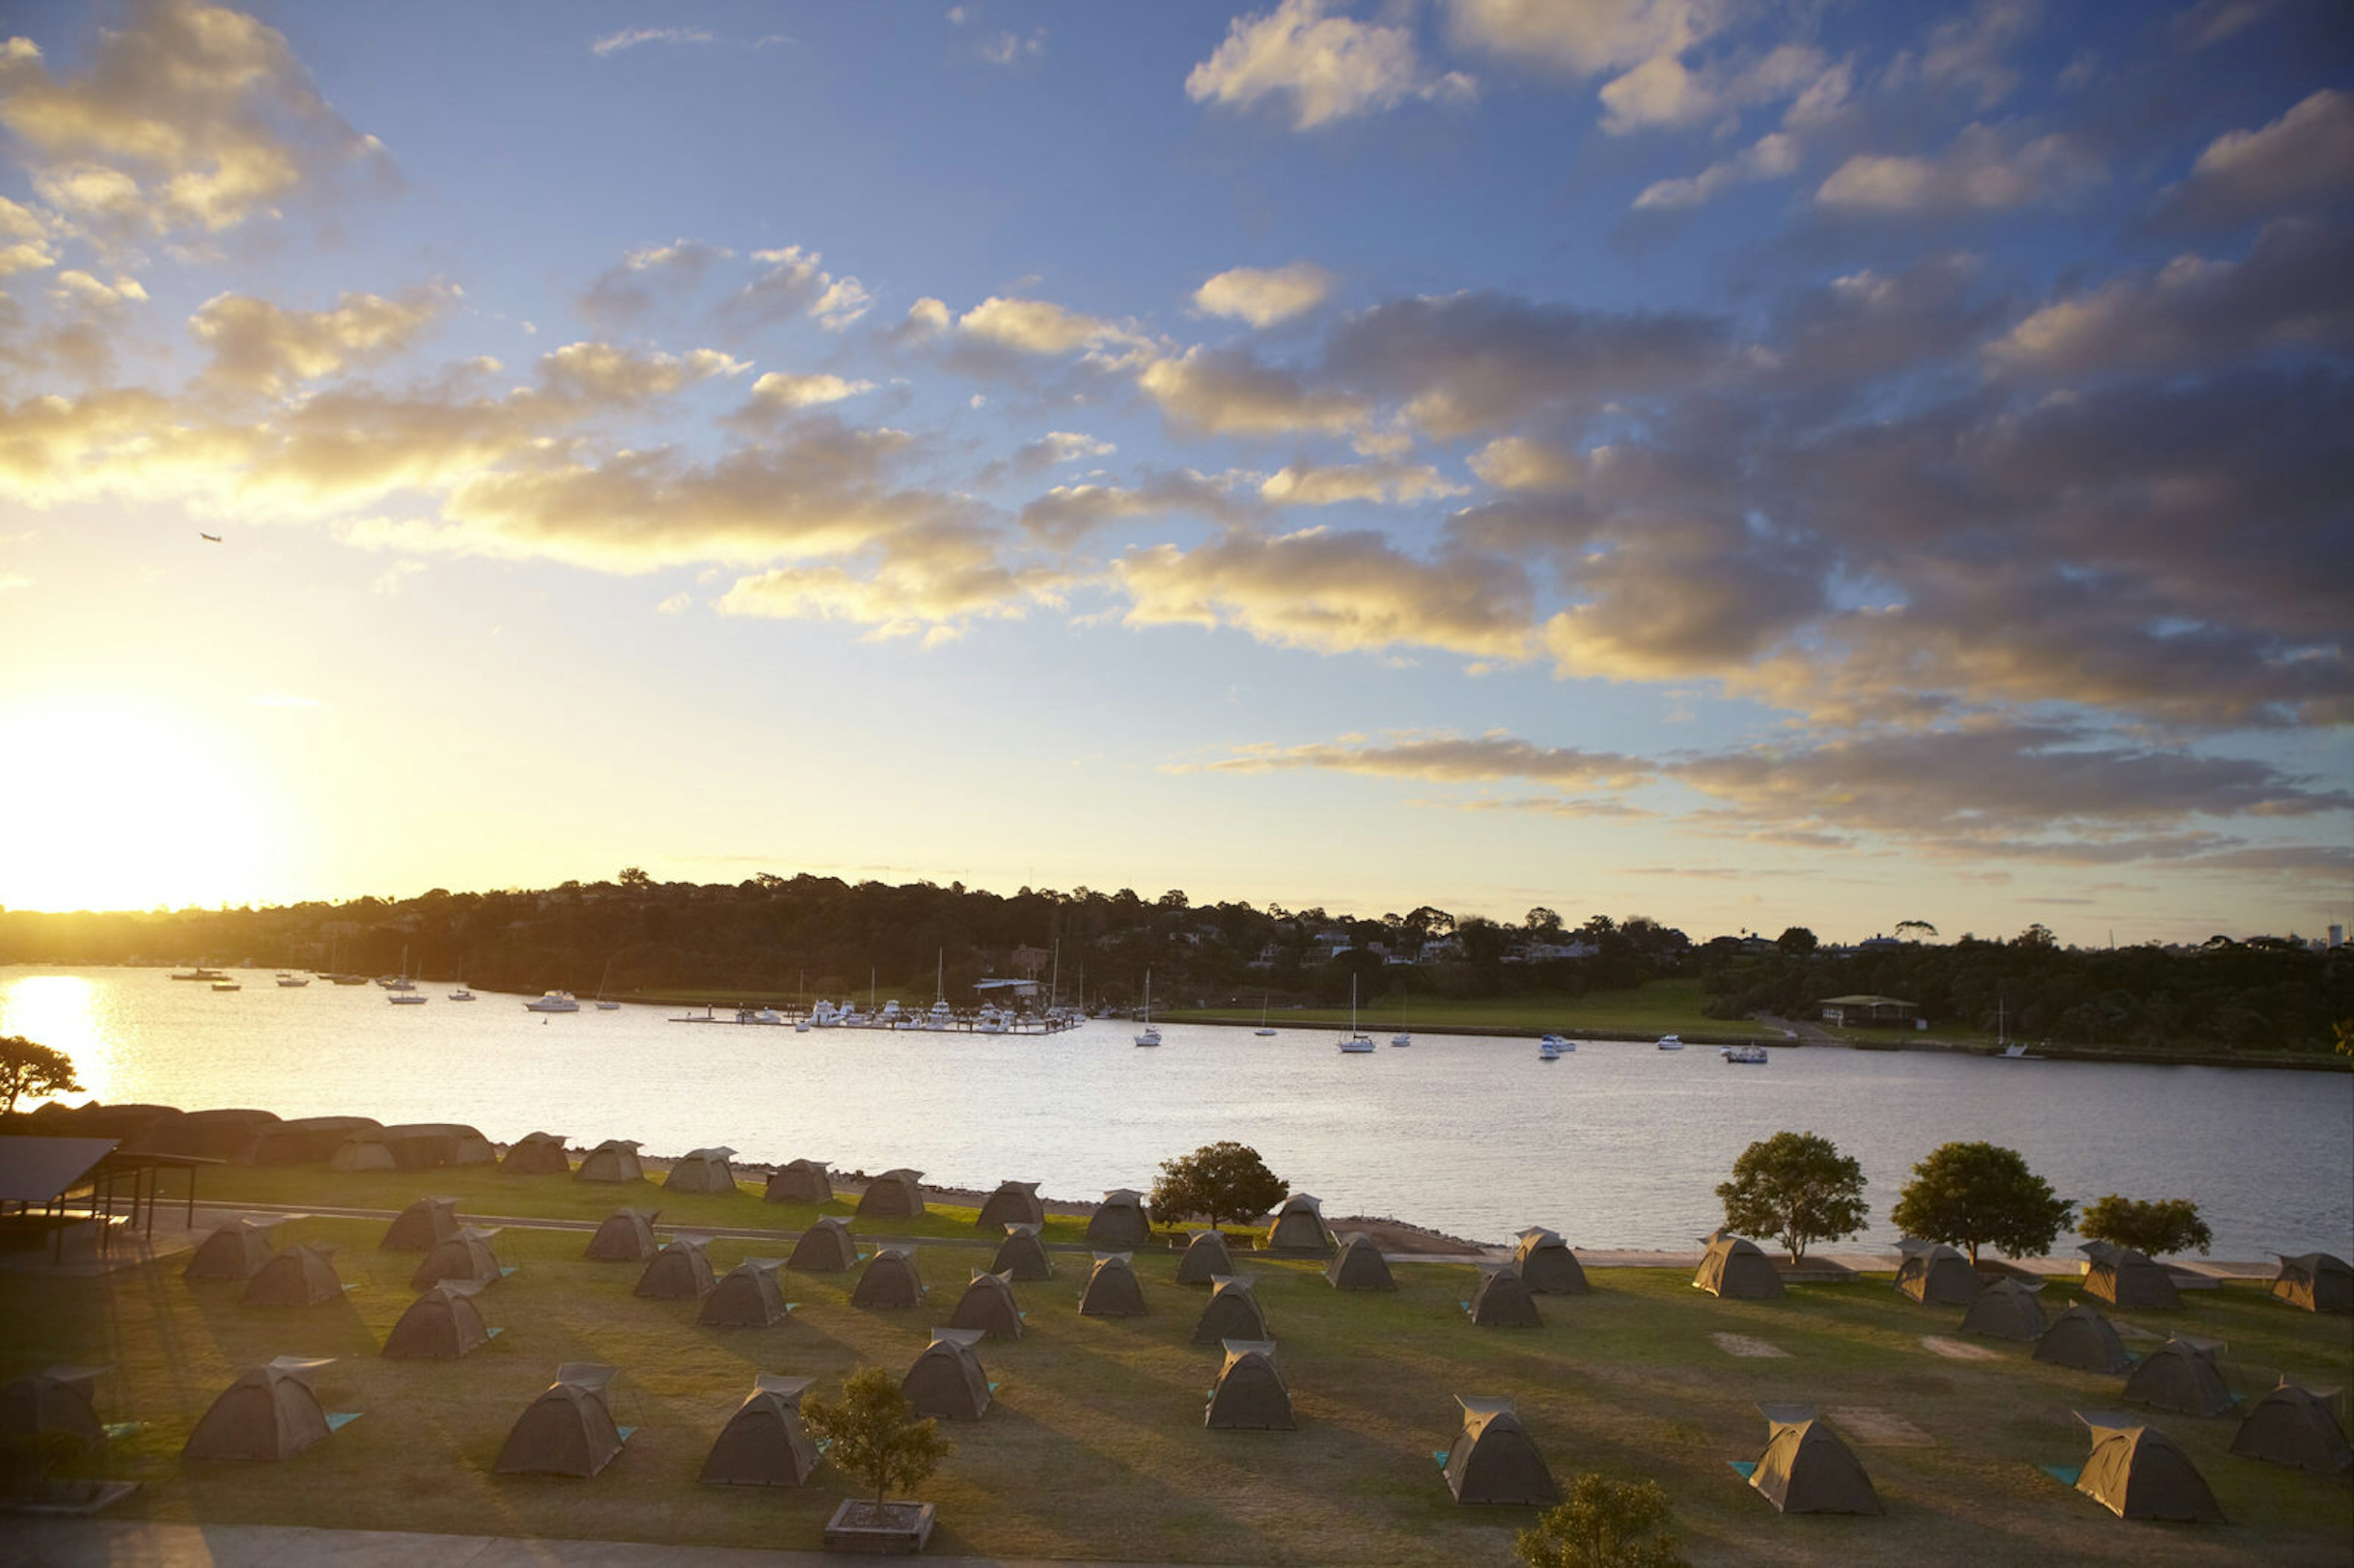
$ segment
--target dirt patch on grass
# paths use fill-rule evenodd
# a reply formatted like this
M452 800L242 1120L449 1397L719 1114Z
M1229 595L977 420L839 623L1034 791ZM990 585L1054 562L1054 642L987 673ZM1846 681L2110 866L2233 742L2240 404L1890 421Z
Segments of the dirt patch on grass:
M1863 1443L1891 1446L1933 1446L1936 1439L1903 1415L1883 1408L1870 1406L1831 1406L1824 1412L1846 1435Z
M1766 1341L1746 1336L1725 1332L1712 1332L1708 1337L1716 1347L1728 1355L1746 1359L1790 1359L1789 1352Z
M1921 1345L1935 1354L1951 1360L1974 1361L1999 1360L1999 1353L1987 1347L1942 1336L1921 1336Z

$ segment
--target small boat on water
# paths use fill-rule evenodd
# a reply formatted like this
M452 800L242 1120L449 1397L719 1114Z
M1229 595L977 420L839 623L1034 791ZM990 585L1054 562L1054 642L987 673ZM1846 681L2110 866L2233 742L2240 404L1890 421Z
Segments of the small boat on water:
M611 960L610 957L599 980L599 988L593 1005L599 1011L619 1011L621 1005L619 1001L610 1000L608 995Z
M461 977L456 989L447 994L447 999L452 1001L468 1002L477 1000L475 993L472 992Z
M1553 1062L1559 1060L1562 1054L1558 1043L1558 1036L1547 1035L1541 1039L1538 1049L1538 1059L1542 1062Z
M1134 1037L1134 1044L1138 1047L1159 1047L1161 1044L1161 1033L1150 1024L1150 972L1148 969L1145 978L1141 1015L1142 1027Z
M216 992L234 992L242 990L239 982L225 978L210 980L210 990Z
M1350 1033L1338 1041L1337 1047L1341 1054L1371 1054L1377 1050L1373 1041L1357 1028L1357 987L1355 980L1352 976Z
M1268 995L1263 991L1262 1016L1260 1026L1254 1032L1256 1036L1263 1038L1272 1038L1278 1033L1267 1022Z
M773 1009L743 1007L737 1010L735 1016L735 1022L739 1024L768 1026L781 1026L787 1022L782 1015ZM616 1003L611 1005L617 1008L620 1004ZM600 1008L606 1004L599 1002Z
M578 1001L570 992L560 990L551 990L543 993L541 998L525 1002L524 1007L528 1011L540 1013L573 1013L580 1011Z
M1723 1047L1721 1054L1729 1065L1767 1065L1769 1061L1768 1049L1763 1045L1749 1044Z
M394 1005L423 1005L429 1000L428 996L413 990L407 991L395 991L387 995L387 1001Z
M204 967L197 967L186 971L174 972L169 977L172 980L191 981L218 981L228 978L226 971Z
M1661 1037L1657 1043L1657 1049L1662 1051L1681 1051L1684 1049L1684 1044L1678 1033L1669 1033Z
M1576 1051L1575 1044L1558 1033L1548 1033L1541 1038L1541 1049L1549 1048L1555 1055Z
M309 975L298 976L290 971L281 970L275 974L275 984L281 989L296 989L305 987L311 982Z

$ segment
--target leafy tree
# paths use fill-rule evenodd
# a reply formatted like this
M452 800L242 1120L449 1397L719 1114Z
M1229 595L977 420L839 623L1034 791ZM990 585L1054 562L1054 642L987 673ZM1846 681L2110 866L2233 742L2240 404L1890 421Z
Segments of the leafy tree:
M641 868L628 865L620 870L617 879L621 885L641 889L650 887L653 882L652 876Z
M1750 1145L1735 1161L1732 1179L1714 1189L1723 1204L1726 1227L1742 1234L1776 1236L1797 1264L1808 1242L1838 1240L1861 1232L1870 1214L1862 1194L1867 1181L1856 1159L1841 1155L1832 1141L1814 1134L1784 1131Z
M2202 1255L2209 1253L2212 1240L2211 1229L2200 1216L2195 1202L2184 1199L2137 1201L2110 1193L2087 1205L2076 1229L2089 1240L2105 1241L2154 1256L2196 1248Z
M1935 926L1928 921L1917 919L1907 919L1897 922L1894 928L1900 938L1909 932L1914 934L1916 939L1923 938L1934 938L1939 934Z
M1688 1568L1688 1561L1674 1550L1674 1539L1668 1531L1671 1511L1667 1495L1656 1481L1617 1482L1591 1473L1575 1478L1565 1502L1542 1515L1533 1528L1522 1531L1515 1542L1520 1561L1530 1568Z
M1153 1213L1165 1223L1189 1216L1204 1216L1214 1229L1225 1219L1248 1219L1276 1208L1288 1196L1288 1185L1270 1171L1257 1150L1235 1142L1223 1141L1204 1147L1182 1158L1163 1161L1150 1199Z
M1982 1142L1951 1142L1940 1147L1917 1164L1892 1213L1892 1222L1907 1234L1965 1247L1975 1265L1981 1245L1991 1245L2009 1257L2046 1254L2073 1215L2073 1202L2054 1197L2048 1183L2032 1173L2018 1151Z
M1560 931L1562 925L1561 916L1548 906L1532 906L1524 917L1525 927L1532 935L1548 935Z
M69 1055L20 1036L0 1037L0 1115L12 1114L20 1096L41 1097L81 1090Z
M1794 926L1785 929L1776 940L1776 944L1784 953L1796 956L1812 953L1819 945L1819 939L1809 928Z
M2011 946L2019 948L2047 950L2057 949L2057 937L2045 926L2039 922L2032 924L2012 939Z
M873 1489L876 1510L881 1510L892 1489L908 1490L921 1484L953 1449L932 1418L917 1419L897 1380L883 1368L863 1365L845 1378L841 1397L832 1402L811 1394L801 1405L803 1425L814 1437L830 1442L827 1457L839 1467Z

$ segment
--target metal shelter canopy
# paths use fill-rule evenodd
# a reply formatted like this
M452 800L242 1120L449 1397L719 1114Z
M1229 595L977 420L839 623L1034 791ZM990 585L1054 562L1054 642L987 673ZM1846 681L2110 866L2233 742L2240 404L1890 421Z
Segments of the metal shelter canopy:
M118 1200L126 1196L118 1184L128 1178L127 1219L152 1237L160 1189L160 1171L177 1168L188 1174L185 1200L187 1224L193 1224L196 1169L223 1162L204 1157L121 1150L115 1139L15 1136L0 1136L0 1209L13 1208L18 1217L44 1210L54 1256L62 1260L65 1227L73 1210L83 1210L90 1220L106 1219L97 1229L100 1251L110 1250Z

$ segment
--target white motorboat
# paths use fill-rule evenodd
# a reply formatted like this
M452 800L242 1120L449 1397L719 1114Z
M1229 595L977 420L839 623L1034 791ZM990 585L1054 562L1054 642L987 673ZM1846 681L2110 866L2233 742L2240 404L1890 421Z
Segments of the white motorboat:
M1342 1054L1370 1054L1377 1050L1373 1041L1359 1030L1357 1022L1357 988L1355 979L1352 975L1350 1033L1338 1041L1337 1048Z
M387 1001L394 1005L423 1005L429 1000L428 996L412 989L407 991L395 991L387 994Z
M215 992L234 992L241 990L240 983L232 980L222 978L210 980L210 989Z
M786 1022L780 1013L772 1009L763 1008L739 1007L735 1013L735 1022L745 1025L780 1026Z
M1161 1044L1161 1033L1150 1024L1150 972L1148 969L1145 979L1141 1016L1142 1028L1134 1036L1134 1044L1139 1047L1159 1047Z
M307 975L298 976L289 971L277 971L274 983L281 989L296 989L305 987L312 982Z
M1681 1051L1684 1049L1684 1044L1677 1033L1670 1033L1661 1037L1657 1043L1657 1049L1662 1051Z
M541 998L523 1003L527 1011L541 1013L574 1013L580 1010L578 1001L570 992L559 990L551 990L543 993Z
M477 1000L475 993L472 993L461 977L456 990L448 993L447 999L451 1001L469 1002Z
M1538 1050L1538 1059L1543 1062L1553 1062L1560 1059L1561 1052L1556 1043L1557 1037L1547 1035L1541 1039Z
M836 1026L840 1021L836 1010L829 1001L821 999L815 1001L803 1022L809 1026L816 1028L829 1028Z
M1575 1052L1576 1048L1575 1044L1560 1033L1549 1033L1542 1037L1541 1047L1549 1047L1556 1054Z
M199 966L187 970L170 973L168 978L174 980L196 981L216 981L228 978L226 971Z
M1767 1048L1762 1045L1750 1044L1725 1047L1723 1052L1723 1059L1730 1065L1768 1065L1769 1057Z

